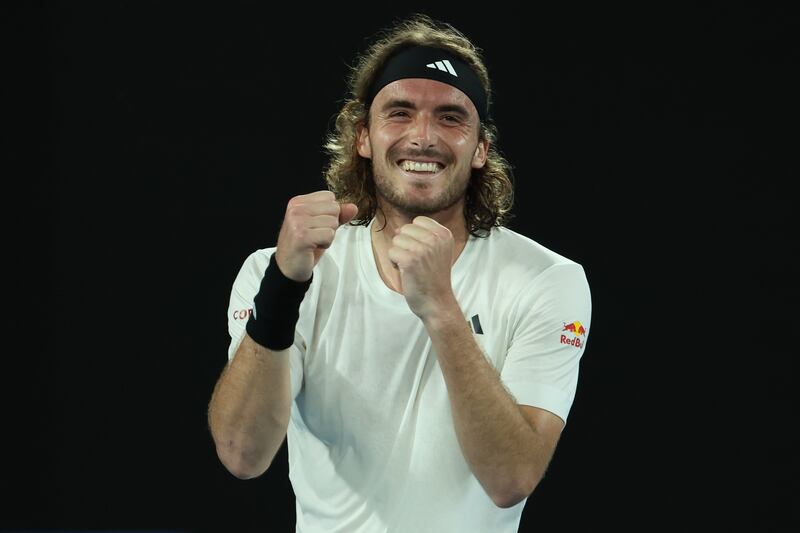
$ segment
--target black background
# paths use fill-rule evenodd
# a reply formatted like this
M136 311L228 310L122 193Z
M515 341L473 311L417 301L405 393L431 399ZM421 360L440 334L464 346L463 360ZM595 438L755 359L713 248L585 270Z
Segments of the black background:
M283 448L270 471L255 480L238 481L218 462L206 424L206 405L227 357L226 311L231 284L243 260L254 249L274 245L288 198L324 188L322 142L342 98L347 66L371 34L408 9L227 3L209 7L149 2L43 3L5 11L7 113L14 114L5 191L7 325L3 401L3 464L0 530L167 528L195 532L294 531L294 502ZM789 530L797 527L797 412L793 396L797 328L795 195L788 187L796 179L797 17L781 8L745 8L733 3L710 8L642 7L505 8L499 5L423 8L426 13L454 24L483 48L494 86L500 149L516 168L516 208L510 227L583 264L593 292L593 321L571 417L547 476L526 504L520 531Z

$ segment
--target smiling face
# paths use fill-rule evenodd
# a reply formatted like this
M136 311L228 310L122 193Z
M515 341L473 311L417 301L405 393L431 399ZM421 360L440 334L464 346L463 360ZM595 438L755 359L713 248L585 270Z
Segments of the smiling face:
M398 80L387 85L378 92L371 105L369 127L359 129L358 152L363 158L371 159L379 205L384 209L392 208L406 216L431 215L455 207L461 212L465 194L473 168L482 168L485 163L488 145L479 139L480 124L475 106L465 94L450 85L434 80L413 78Z

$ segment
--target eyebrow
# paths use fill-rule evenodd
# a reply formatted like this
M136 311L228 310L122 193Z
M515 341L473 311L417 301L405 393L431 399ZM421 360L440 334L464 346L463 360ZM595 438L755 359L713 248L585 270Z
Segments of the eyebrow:
M455 113L461 115L466 118L469 117L469 112L465 107L457 104L444 104L435 108L433 112L440 113ZM384 110L392 108L403 108L415 110L418 108L415 103L409 100L399 99L395 99L387 102L383 105L381 109Z

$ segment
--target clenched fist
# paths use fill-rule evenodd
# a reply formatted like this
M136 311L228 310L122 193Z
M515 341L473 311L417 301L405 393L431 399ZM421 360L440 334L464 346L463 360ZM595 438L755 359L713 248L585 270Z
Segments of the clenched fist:
M276 252L276 261L281 272L288 278L298 282L304 282L311 278L313 269L326 249L332 244L337 229L354 218L358 212L358 207L351 203L339 204L333 192L325 190L293 197L288 203L284 220L279 235Z
M388 252L389 259L398 269L400 273L402 292L411 310L423 320L441 313L458 305L452 290L451 274L455 244L451 230L428 217L418 216L413 219L412 223L403 225L392 240L392 245Z

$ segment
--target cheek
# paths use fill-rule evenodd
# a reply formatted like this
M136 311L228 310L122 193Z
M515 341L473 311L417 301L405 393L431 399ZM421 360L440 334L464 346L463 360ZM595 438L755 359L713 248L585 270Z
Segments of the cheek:
M452 142L451 145L455 153L460 154L459 159L467 166L472 165L475 159L475 148L473 142L462 137Z
M371 138L372 144L372 153L373 159L383 159L387 157L390 159L394 158L396 153L402 148L403 144L401 141L403 138L401 133L385 129L374 133Z
M473 154L474 141L469 137L457 131L453 131L450 135L444 135L444 137L452 148L459 153L466 153Z
M374 133L374 139L384 145L387 145L404 138L407 134L407 127L401 124L388 124L376 129Z

